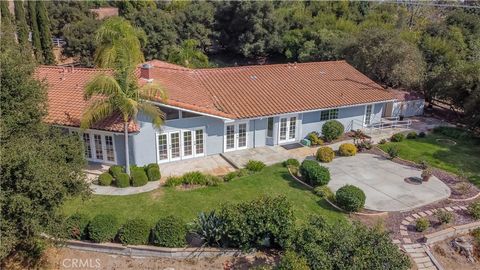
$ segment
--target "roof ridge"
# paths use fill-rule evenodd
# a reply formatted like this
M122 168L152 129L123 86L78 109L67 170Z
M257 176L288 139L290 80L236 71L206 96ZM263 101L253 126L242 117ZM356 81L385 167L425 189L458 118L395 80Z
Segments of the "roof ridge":
M90 71L111 71L113 70L109 68L105 68L87 67L76 67L72 68L75 70ZM60 69L63 70L72 67L66 66L48 65L40 65L36 68L56 69Z

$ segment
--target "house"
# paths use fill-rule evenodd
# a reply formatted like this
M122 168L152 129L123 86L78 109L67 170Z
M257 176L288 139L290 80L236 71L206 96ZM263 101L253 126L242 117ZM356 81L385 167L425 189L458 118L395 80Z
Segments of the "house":
M139 84L157 82L166 89L168 100L163 103L158 100L150 100L164 111L166 120L161 129L154 128L151 121L140 113L137 119L129 124L129 151L131 163L139 165L155 162L160 163L199 157L250 148L288 144L298 142L313 131L320 131L324 121L335 119L341 122L347 131L378 123L384 114L392 115L392 111L397 98L394 93L381 87L344 61L316 62L296 64L283 64L204 69L190 69L156 60L152 60L138 67ZM83 137L85 144L85 155L89 161L110 164L124 164L125 149L121 119L116 115L94 125L91 129L83 131L79 129L81 115L88 104L83 98L84 85L96 75L110 70L51 66L42 66L37 69L37 77L48 85L48 115L45 121Z

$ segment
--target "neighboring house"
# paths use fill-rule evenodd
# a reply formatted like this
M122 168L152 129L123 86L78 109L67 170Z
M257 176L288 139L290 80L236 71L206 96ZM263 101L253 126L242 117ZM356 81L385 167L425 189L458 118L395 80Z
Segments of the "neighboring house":
M296 143L313 131L320 131L325 120L336 119L344 125L346 131L361 128L380 121L386 107L397 103L396 95L378 85L344 61L318 62L295 64L284 64L202 69L190 69L156 60L141 65L138 71L140 84L156 82L166 89L168 100L163 104L156 100L150 101L162 108L166 115L166 120L161 129L155 129L150 120L140 113L136 122L131 121L130 130L129 151L132 163L139 165L155 162L161 163L250 148ZM63 127L73 133L80 133L84 141L86 157L90 161L111 164L124 164L124 150L121 119L115 116L96 124L90 129L83 132L78 128L83 111L88 104L83 98L84 85L96 75L110 70L42 66L37 69L37 76L48 84L48 95L49 109L46 122Z

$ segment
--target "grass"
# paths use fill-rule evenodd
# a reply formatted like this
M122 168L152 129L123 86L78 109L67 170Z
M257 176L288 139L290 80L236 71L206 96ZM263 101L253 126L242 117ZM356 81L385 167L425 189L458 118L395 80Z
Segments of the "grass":
M252 175L234 179L230 182L213 187L207 187L191 190L179 190L172 187L162 187L154 191L140 194L124 196L112 196L94 195L87 200L77 199L68 201L62 209L64 214L70 215L76 212L82 212L91 217L101 213L110 213L116 215L122 222L131 218L143 218L153 225L159 218L170 214L181 217L187 222L193 221L199 212L219 209L222 204L230 202L232 203L251 200L263 195L284 195L292 203L297 222L303 222L312 214L322 215L327 221L334 222L345 220L344 215L334 209L324 200L318 197L291 178L286 168L279 165L265 167L262 172Z
M385 151L389 146L394 145L398 147L399 153L399 157L416 162L425 161L430 165L456 174L467 176L469 180L480 188L480 141L475 139L455 139L439 134L429 134L426 138L406 139L404 141L395 143L391 142L383 145L378 146ZM437 139L447 139L454 140L457 144L451 145L437 141Z

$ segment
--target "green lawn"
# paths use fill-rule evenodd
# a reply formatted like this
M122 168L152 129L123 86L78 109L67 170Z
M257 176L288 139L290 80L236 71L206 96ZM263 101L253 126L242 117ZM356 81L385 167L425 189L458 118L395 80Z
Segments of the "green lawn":
M267 167L260 173L236 179L215 187L206 187L193 190L183 191L168 187L163 187L151 192L126 196L101 196L93 195L90 199L83 201L79 199L68 201L62 210L67 216L77 211L82 212L92 217L100 213L111 213L115 215L122 221L131 218L143 218L153 225L160 217L171 214L181 217L187 222L192 221L200 211L205 211L219 208L222 203L248 201L263 195L285 195L293 205L295 215L299 222L306 220L309 214L318 214L323 216L329 221L333 222L345 220L344 215L331 208L326 201L322 200L291 178L286 168L279 165Z
M434 134L429 134L426 138L406 139L401 142L393 143L391 142L380 146L381 149L385 150L391 145L397 145L399 150L399 156L404 159L411 160L417 162L424 160L431 165L450 172L458 174L465 174L469 178L471 182L480 187L480 141L475 139L453 139L442 135ZM456 146L443 143L437 142L437 139L451 139L457 142Z

